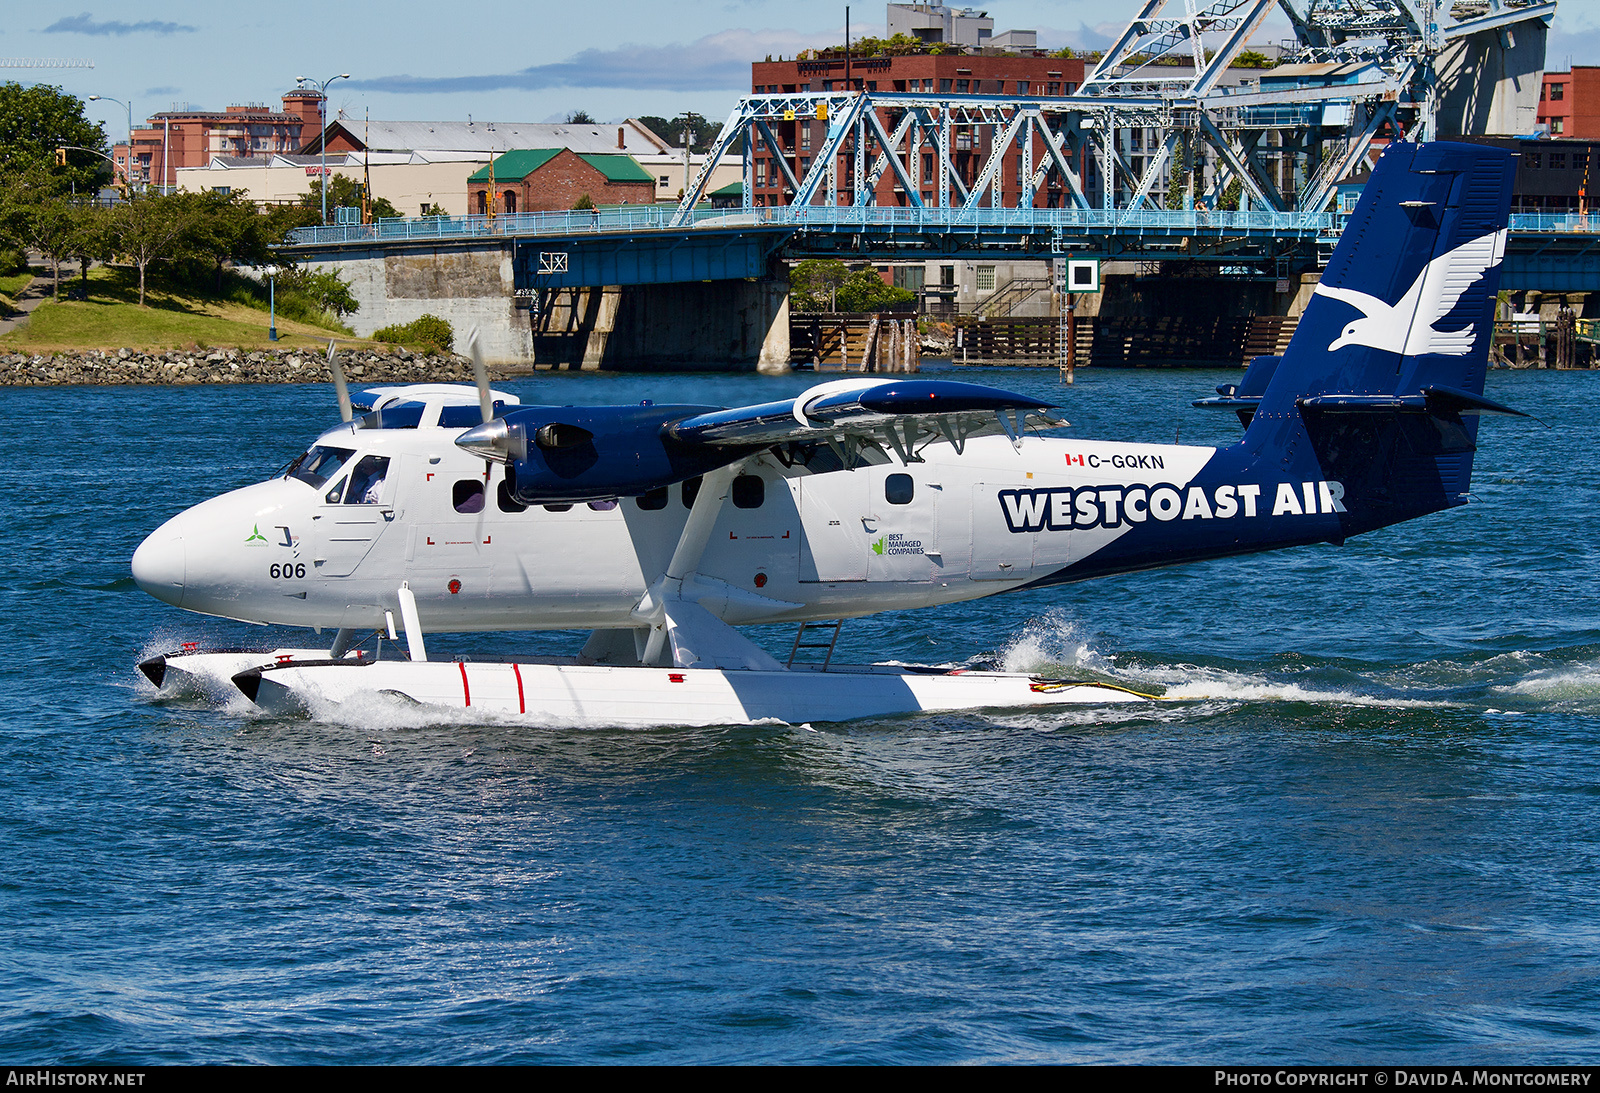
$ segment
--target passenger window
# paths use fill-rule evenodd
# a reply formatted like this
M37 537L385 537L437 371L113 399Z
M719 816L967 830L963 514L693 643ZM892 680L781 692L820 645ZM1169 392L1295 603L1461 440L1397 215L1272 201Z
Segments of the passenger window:
M739 475L733 481L731 495L734 506L741 509L753 509L761 507L764 501L764 482L761 477L753 475Z
M458 480L453 487L453 506L458 513L475 514L483 511L485 499L484 483L480 479Z
M362 458L351 475L349 487L344 498L345 504L378 504L385 481L389 464L389 458L371 455Z
M885 499L889 504L898 505L907 505L914 499L914 483L911 475L900 473L888 475L885 481Z
M325 502L329 504L338 504L346 483L345 479L341 478L325 495Z
M660 487L649 491L636 499L638 509L645 511L657 511L665 508L669 498L669 491L667 487Z
M502 512L511 513L520 513L526 511L527 506L516 500L509 481L502 480L498 488L497 497L498 507Z
M588 502L588 507L594 511L609 511L617 507L617 502L614 500Z
M682 500L685 508L692 508L702 483L702 478L698 476L684 481L682 485Z
M570 511L573 507L571 504L546 504L542 507L547 511L559 513Z

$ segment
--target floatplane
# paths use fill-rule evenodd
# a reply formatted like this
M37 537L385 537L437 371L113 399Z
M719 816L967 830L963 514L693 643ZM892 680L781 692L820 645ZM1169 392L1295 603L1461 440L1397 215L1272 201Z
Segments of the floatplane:
M737 408L658 404L594 407L527 406L490 386L478 355L477 384L377 387L353 403L330 349L342 418L277 477L204 502L165 522L136 549L131 570L142 590L181 609L243 621L335 631L329 647L248 651L174 650L139 666L163 690L234 688L265 709L302 711L374 694L543 722L627 726L829 721L926 711L1151 701L1103 681L1052 679L1021 673L832 662L842 620L1210 558L1329 542L1466 503L1480 413L1514 411L1483 396L1515 158L1497 148L1396 142L1384 152L1284 355L1255 359L1240 381L1195 404L1237 413L1245 431L1226 448L1078 440L1061 434L1055 405L990 387L943 379L863 377L822 383L793 398ZM533 660L430 659L429 634L535 629L590 630L576 657ZM786 663L745 637L738 625L790 622L799 630ZM375 632L392 641L387 659L361 644ZM797 664L797 650L826 648Z

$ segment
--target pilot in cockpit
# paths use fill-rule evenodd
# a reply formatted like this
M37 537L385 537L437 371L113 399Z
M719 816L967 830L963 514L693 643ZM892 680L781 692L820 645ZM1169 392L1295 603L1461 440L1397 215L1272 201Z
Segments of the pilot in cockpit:
M390 460L386 457L367 455L360 460L352 473L349 485L344 498L346 504L378 504Z

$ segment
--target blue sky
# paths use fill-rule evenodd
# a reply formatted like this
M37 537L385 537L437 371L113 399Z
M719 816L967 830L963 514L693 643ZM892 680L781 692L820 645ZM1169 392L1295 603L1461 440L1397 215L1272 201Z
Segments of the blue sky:
M285 0L247 7L196 0L144 0L132 5L93 0L21 8L6 20L0 53L12 57L87 57L95 69L0 70L0 78L54 83L81 97L98 94L132 101L136 122L177 103L213 110L248 101L275 104L300 74L322 79L346 71L354 77L330 86L332 105L353 117L405 119L555 120L580 107L603 121L638 114L669 116L690 109L720 120L749 85L749 61L842 41L845 6L787 0L731 0L667 3L656 0L534 0L520 4L445 4L400 0L347 4ZM1009 0L984 6L998 30L1037 29L1043 46L1102 47L1138 6L1137 0ZM1550 41L1549 65L1600 63L1600 2L1563 0ZM884 3L850 5L854 33L884 33ZM126 132L126 111L111 102L88 104L113 139ZM1287 23L1275 15L1262 30L1268 41L1289 35Z

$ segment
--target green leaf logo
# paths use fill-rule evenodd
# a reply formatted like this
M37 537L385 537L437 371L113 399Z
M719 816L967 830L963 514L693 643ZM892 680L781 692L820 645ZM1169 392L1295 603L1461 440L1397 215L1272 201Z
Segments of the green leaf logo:
M882 537L872 542L871 546L874 553L880 556L884 554L886 547L886 537Z
M259 541L265 544L267 540L259 531L258 525L253 525L252 533L245 541L247 544L252 542Z

